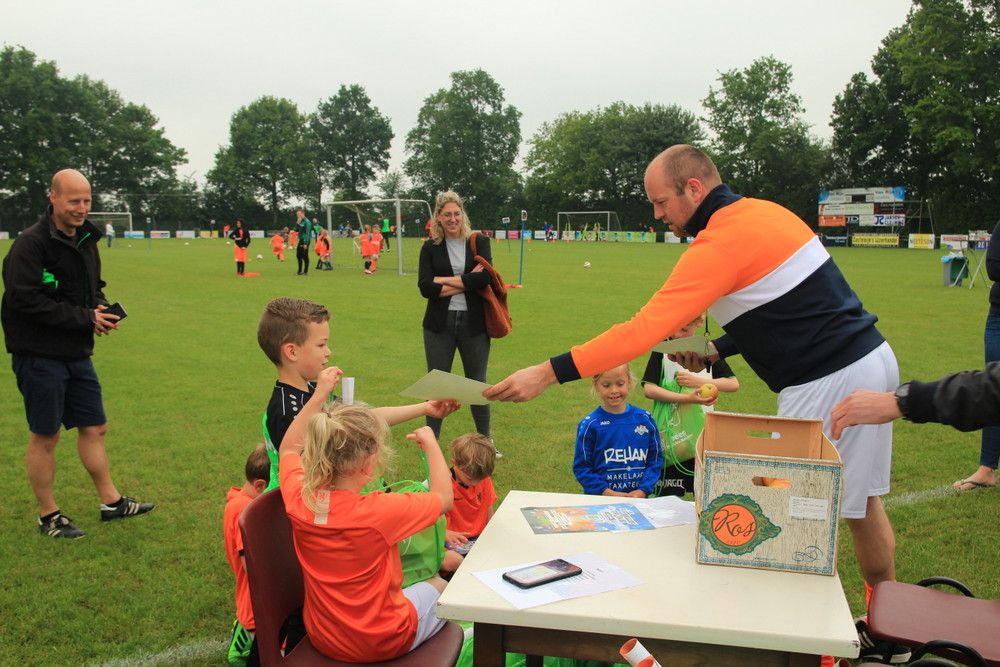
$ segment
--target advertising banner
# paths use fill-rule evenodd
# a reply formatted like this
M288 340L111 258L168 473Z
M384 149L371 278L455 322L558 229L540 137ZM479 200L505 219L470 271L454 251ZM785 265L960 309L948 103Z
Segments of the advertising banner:
M960 250L968 247L968 235L964 234L942 234L940 237L940 247L943 248L947 247L953 250Z
M893 234L877 234L873 233L869 234L854 234L851 238L850 242L853 247L868 247L895 248L899 246L899 239L897 235Z
M934 234L908 234L908 248L915 249L934 249Z

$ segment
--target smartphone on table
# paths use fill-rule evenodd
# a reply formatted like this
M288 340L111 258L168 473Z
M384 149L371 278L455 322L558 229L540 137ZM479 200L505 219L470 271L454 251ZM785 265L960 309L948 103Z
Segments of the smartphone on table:
M546 562L506 572L502 575L503 579L521 588L526 589L582 574L582 568L563 559L555 559Z

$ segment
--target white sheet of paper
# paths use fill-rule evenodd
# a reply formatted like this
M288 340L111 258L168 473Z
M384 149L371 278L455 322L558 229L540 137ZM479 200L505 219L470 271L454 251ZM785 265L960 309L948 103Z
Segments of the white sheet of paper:
M451 373L435 369L430 371L411 386L400 392L404 396L428 400L456 399L466 405L485 405L489 401L482 396L483 391L492 386L488 384Z
M703 336L696 335L664 341L652 348L653 351L669 354L681 352L696 352L706 357L708 353L708 339Z
M655 527L659 528L697 523L697 519L693 502L686 501L676 496L665 496L656 498L642 499L634 499L630 501Z
M577 576L527 589L522 589L502 579L502 574L512 570L537 564L544 561L535 561L507 566L499 569L483 571L472 573L481 581L495 591L517 609L524 609L562 600L570 599L640 585L641 581L615 565L602 559L591 552L586 552L562 558L582 568L583 573Z

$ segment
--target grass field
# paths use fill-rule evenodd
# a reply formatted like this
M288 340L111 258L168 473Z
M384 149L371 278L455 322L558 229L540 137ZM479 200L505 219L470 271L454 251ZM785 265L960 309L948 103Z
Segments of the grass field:
M219 240L156 240L152 242L120 239L102 252L108 296L125 304L130 316L117 333L98 340L95 359L109 417L108 448L115 480L122 491L160 505L150 516L102 526L94 490L76 455L71 433L58 448L57 500L88 534L84 540L65 543L41 537L35 526L35 504L24 474L23 457L27 434L21 402L8 362L0 366L0 428L9 463L0 511L0 665L137 664L223 665L222 649L233 617L232 582L221 544L221 513L227 488L240 484L246 454L260 438L260 418L276 373L257 346L255 335L260 311L269 299L284 295L309 298L326 304L332 312L332 362L357 378L356 397L379 406L409 402L397 393L425 372L420 325L424 306L412 275L397 276L394 252L384 256L380 273L364 277L351 258L349 242L338 240L334 247L335 271L295 276L293 256L279 266L260 239L249 249L266 257L247 266L261 277L236 279L230 246ZM527 243L524 288L510 292L515 331L493 345L489 380L497 381L516 369L560 352L634 313L661 283L683 249L679 246L626 244L549 244ZM900 423L896 427L892 493L886 498L897 535L899 579L910 581L941 573L966 581L981 597L1000 597L997 557L1000 541L994 518L1000 497L996 492L948 493L942 488L975 470L980 438L941 426ZM835 249L833 255L895 349L903 378L933 379L947 372L983 366L982 335L988 289L943 288L938 251ZM571 470L575 425L596 403L585 381L551 389L531 403L494 406L494 436L505 454L494 476L501 499L510 488L578 492ZM773 415L777 399L738 357L732 363L743 389L720 400L720 409ZM848 530L842 527L839 570L853 610L862 609L862 590ZM418 474L402 426L393 430L400 478ZM518 277L519 245L494 248L495 264L511 283ZM467 409L445 421L443 441L473 429ZM415 267L419 243L408 239L406 266ZM647 406L638 391L631 402ZM646 359L632 365L641 374Z

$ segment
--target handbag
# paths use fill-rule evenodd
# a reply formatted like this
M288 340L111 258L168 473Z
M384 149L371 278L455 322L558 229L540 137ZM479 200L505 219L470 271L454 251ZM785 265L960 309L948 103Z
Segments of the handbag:
M402 584L404 588L437 575L443 562L446 527L446 517L442 514L435 523L400 541L398 546L403 574ZM403 480L390 484L380 479L379 488L384 491L402 493L429 492L423 481ZM421 459L426 477L430 478L426 455L421 452Z
M476 238L481 233L475 232L470 237L470 244L474 260L477 264L472 272L483 271L489 272L491 279L490 284L476 291L483 300L483 306L486 331L490 338L502 338L511 332L513 326L507 302L507 289L501 276L487 260L478 254L476 247Z

